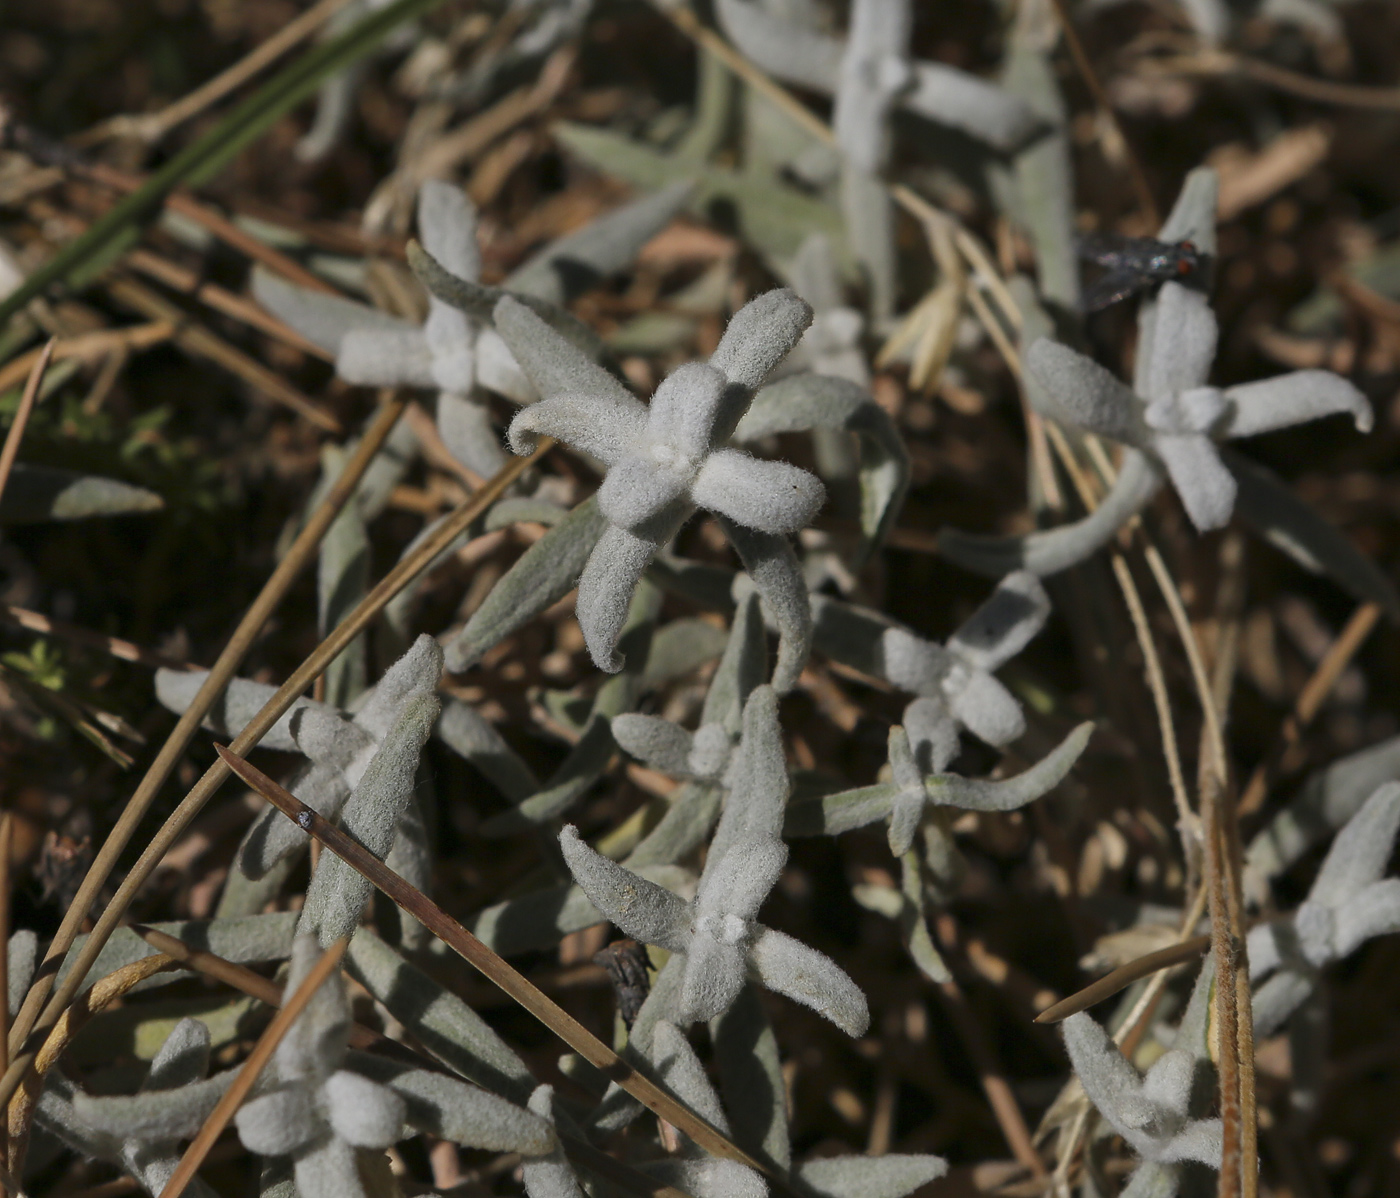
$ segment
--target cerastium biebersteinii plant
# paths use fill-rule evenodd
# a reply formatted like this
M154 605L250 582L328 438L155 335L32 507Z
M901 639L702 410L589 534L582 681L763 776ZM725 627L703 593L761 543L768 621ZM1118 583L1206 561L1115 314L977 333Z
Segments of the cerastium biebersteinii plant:
M609 468L598 494L598 506L607 523L579 579L578 618L595 665L614 673L623 667L616 648L634 586L651 560L698 507L712 511L770 604L790 613L798 644L784 640L774 681L781 690L791 688L806 657L810 623L805 587L788 536L806 526L824 499L824 487L814 475L788 464L759 459L726 445L761 384L797 342L811 318L811 309L791 292L778 289L757 298L736 313L710 361L680 367L661 383L649 407L521 304L504 297L495 310L496 325L544 399L516 415L509 431L511 446L518 453L529 453L542 433L560 438L602 461Z

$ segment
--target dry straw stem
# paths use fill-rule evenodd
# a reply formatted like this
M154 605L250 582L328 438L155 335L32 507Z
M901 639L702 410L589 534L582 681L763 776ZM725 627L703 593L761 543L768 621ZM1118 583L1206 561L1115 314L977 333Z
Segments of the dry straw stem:
M13 1062L0 1081L0 1103L15 1091L26 1062L14 1059L44 1010L44 1024L51 1023L72 997L133 896L198 809L204 799L183 817L177 812L144 853L98 921L66 983L44 1009L57 970L122 853L206 715L233 676L279 603L308 563L315 559L322 538L350 497L403 411L404 401L395 398L384 404L327 496L310 518L235 630L194 701L170 733L90 867L53 940L11 1029L9 1051Z
M322 406L288 383L279 375L200 324L196 323L176 305L135 279L110 278L105 285L113 298L152 319L175 324L174 340L185 352L208 359L239 377L251 387L295 411L323 430L336 435L343 433L342 423Z
M12 814L7 810L0 818L0 945L8 946L10 934L10 901L11 893L10 860L13 826ZM8 951L0 952L0 996L6 996L0 1003L0 1070L9 1063L6 1041L8 1029ZM7 1171L9 1163L8 1130L6 1121L0 1121L0 1172ZM7 1187L0 1183L0 1198L7 1198Z
M27 630L69 641L74 644L99 651L119 659L144 665L151 668L193 669L189 663L149 650L124 639L104 635L83 627L49 617L43 613L13 605L0 605L0 619Z
M1079 73L1087 86L1102 117L1109 122L1123 150L1126 165L1142 216L1149 227L1156 228L1161 224L1159 213L1141 164L1118 119L1117 115L1079 38L1066 0L1052 0L1066 43Z
M1271 87L1318 102L1339 106L1400 111L1400 88L1345 84L1319 79L1252 58L1217 49L1211 49L1173 58L1158 59L1153 62L1154 72L1207 76L1239 74Z
M63 1011L38 1051L19 1058L12 1067L23 1070L23 1085L9 1098L7 1114L7 1131L13 1174L21 1173L31 1119L47 1073L52 1069L77 1034L93 1016L149 978L178 967L178 961L164 954L156 954L123 967L100 979L77 1001Z
M1136 981L1155 973L1198 958L1211 944L1210 935L1197 936L1145 955L1114 970L1100 979L1048 1008L1035 1017L1034 1022L1044 1024L1057 1023L1072 1015L1085 1010L1115 995Z
M1284 767L1286 755L1299 743L1302 733L1310 723L1340 677L1380 619L1381 609L1376 603L1364 603L1355 610L1343 630L1330 647L1299 694L1292 711L1284 720L1268 754L1255 768L1237 806L1237 816L1250 816L1261 806L1272 783Z
M349 937L342 937L326 950L308 975L267 1027L229 1088L221 1098L182 1157L176 1168L158 1198L178 1198L194 1176L203 1160L248 1094L284 1036L321 986L338 967L349 942Z
M735 1160L767 1176L777 1193L795 1195L782 1174L745 1153L713 1126L639 1072L419 890L412 886L345 832L316 813L279 784L241 758L234 747L215 746L221 758L231 770L325 848L342 859L549 1028L574 1051L622 1087L657 1116L682 1131L711 1155Z
M59 361L71 358L97 360L113 352L147 349L170 339L176 331L176 325L169 321L154 321L148 323L117 329L105 329L57 340L53 353L53 361ZM0 392L6 391L29 376L35 363L45 351L45 346L18 356L0 368Z
M120 115L106 120L81 135L75 142L80 145L88 145L113 137L134 137L148 143L159 142L171 130L209 108L315 32L352 0L321 0L277 31L241 59L216 76L158 112L138 115Z
M57 338L50 338L41 351L30 372L19 406L0 452L0 497L2 497L9 480L28 421L36 403L43 379L54 352Z

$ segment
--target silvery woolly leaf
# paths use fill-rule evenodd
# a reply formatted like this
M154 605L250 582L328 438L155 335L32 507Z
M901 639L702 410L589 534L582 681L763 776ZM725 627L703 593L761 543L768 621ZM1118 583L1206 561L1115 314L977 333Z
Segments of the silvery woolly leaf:
M0 505L0 524L23 524L154 512L164 508L164 500L154 492L119 480L38 465L14 463Z
M1058 785L1082 753L1093 731L1093 722L1086 722L1073 729L1055 750L1016 777L1002 781L968 779L952 774L941 774L925 780L930 803L970 810L995 811L1014 810L1042 796Z
M850 978L829 958L786 934L760 926L749 948L749 968L761 984L813 1009L854 1038L863 1035L869 1024L869 1011L865 996Z
M626 859L627 867L638 870L658 864L668 864L683 859L703 842L719 817L724 790L717 782L693 781L685 784L672 796L670 807L659 822Z
M1313 846L1346 824L1378 786L1400 775L1400 737L1394 737L1340 759L1308 776L1298 794L1251 840L1246 853L1245 883L1248 894L1261 901L1269 881L1289 868Z
M490 722L480 715L476 708L460 700L449 698L444 703L435 731L437 738L478 770L508 798L518 802L539 790L539 783L530 768L514 751Z
M506 457L502 443L486 404L468 395L441 390L436 404L436 425L443 442L452 457L483 478L490 478L504 465Z
M750 593L738 602L722 658L710 682L701 716L702 724L721 724L732 737L738 735L742 729L743 709L753 690L763 682L767 667L766 640L757 593Z
M706 620L684 618L672 621L658 628L653 635L643 674L643 683L649 690L691 673L722 654L728 641L727 633Z
M187 1085L204 1078L209 1065L211 1037L208 1026L198 1020L186 1017L177 1022L153 1060L146 1080L141 1089L147 1091L168 1090Z
M490 532L528 522L543 524L548 528L554 527L567 517L569 510L547 499L536 497L508 497L495 503L487 514L483 526L483 531Z
M786 1171L791 1162L786 1103L786 1090L777 1043L769 1018L753 984L748 983L726 1012L710 1021L709 1028L713 1056L726 1106L733 1112L733 1138L739 1146Z
M890 1154L882 1156L843 1156L812 1161L796 1166L794 1180L799 1191L821 1198L901 1198L946 1174L949 1165L942 1157L920 1154Z
M955 563L975 573L997 579L1021 568L1043 578L1082 562L1107 543L1135 515L1142 510L1161 487L1165 474L1143 453L1130 449L1124 453L1116 482L1095 511L1074 523L1018 537L980 536L945 527L939 534L939 551Z
M695 186L688 182L680 182L625 205L589 223L576 232L555 240L514 271L505 281L505 289L520 294L528 294L559 306L631 264L645 243L662 230L689 202Z
M1357 895L1363 888L1380 880L1391 855L1397 830L1400 826L1400 783L1392 782L1377 788L1336 837L1309 891L1308 899L1334 908Z
M730 320L709 364L724 375L730 386L743 388L746 399L764 383L772 371L798 343L814 315L809 305L789 289L775 289L762 294L745 304Z
M275 694L277 687L234 677L204 717L204 727L221 737L234 739ZM298 746L292 734L291 724L302 712L315 713L301 718L322 720L330 725L346 722L334 708L305 698L295 700L290 708L262 737L259 744L270 749L296 752ZM208 676L208 671L184 671L161 668L156 671L155 682L157 699L172 712L183 714L193 702Z
M460 674L475 664L486 652L573 589L593 549L607 525L594 496L577 506L566 518L528 548L497 583L448 649L447 662L449 671Z
M488 1024L462 1000L405 959L368 928L358 929L346 954L346 970L413 1033L414 1039L442 1062L478 1085L501 1092L518 1101L530 1093L534 1082L525 1064Z
M660 1080L673 1095L726 1136L730 1131L729 1122L701 1061L682 1030L671 1021L658 1020L653 1030L649 1055Z
M690 755L694 739L693 735L678 725L658 717L627 713L614 718L611 725L613 737L622 749L651 767L664 773L681 776L688 772Z
M819 375L795 375L762 388L734 432L737 440L746 441L780 433L821 429L842 430L858 435L861 446L861 527L866 540L865 555L879 545L897 518L908 486L910 465L903 439L886 412L871 397L867 390L847 380Z
M468 930L501 955L508 956L555 946L565 935L598 924L610 917L595 906L579 886L568 884L546 888L484 908L467 921ZM694 872L666 863L655 862L637 866L636 872L646 880L672 892L686 891L694 885Z
M507 301L532 313L538 321L590 361L603 357L603 344L595 332L565 309L527 294L513 295L504 288L488 286L457 276L419 243L410 241L407 250L408 263L416 276L434 298L481 323L491 322L500 302ZM544 393L529 367L515 355L517 360L537 389ZM514 353L516 348L497 322L497 327Z
M790 787L778 714L778 700L774 688L765 685L755 688L745 704L738 767L730 784L731 794L713 842L705 873L706 879L731 850L753 848L770 842L779 844ZM702 880L701 893L706 891L706 883Z
M811 90L831 94L840 72L843 47L840 41L771 14L753 0L718 0L717 14L726 33L744 53L765 70L779 79Z
M766 617L772 620L780 634L779 650L771 684L779 694L785 693L794 687L810 654L813 630L812 613L805 582L794 552L787 538L746 528L722 516L715 517L738 554L762 601Z
M522 1178L528 1198L585 1198L561 1145L557 1145L546 1155L527 1158L522 1164ZM530 1096L528 1110L551 1124L554 1120L553 1108L554 1092L551 1086L540 1084Z
M1387 576L1369 558L1359 552L1341 532L1328 523L1267 468L1239 454L1223 449L1220 456L1237 483L1236 511L1268 541L1310 571L1327 575L1358 600L1377 603L1393 618L1400 618L1400 594Z
M646 880L597 853L582 841L574 825L566 825L559 838L566 864L591 902L631 938L675 952L685 952L688 946L691 915L688 905L671 891Z
M415 335L419 329L412 322L340 297L311 291L287 282L263 267L255 267L252 276L253 297L265 308L304 337L332 355L337 355L346 333L363 330L407 336Z
M332 523L321 543L317 560L317 626L319 635L325 637L351 612L364 596L369 586L370 546L366 523L357 505L347 504ZM328 665L325 675L325 696L330 705L347 708L362 692L367 684L367 642L362 632Z
M1021 99L1000 88L959 70L930 62L918 61L913 64L914 85L902 101L906 109L930 120L957 129L1002 152L1014 151L1023 145L1042 126L1034 113Z
M410 700L395 727L391 729L344 808L341 826L371 852L382 858L388 853L402 814L412 796L419 757L440 712L436 695L420 695ZM371 883L337 856L324 855L307 892L299 930L316 932L324 948L355 929L364 905L374 890Z
M1028 572L1017 572L1003 578L993 593L963 624L949 641L947 647L955 656L981 670L993 671L1021 652L1042 628L1050 612L1049 598L1036 576Z
M15 1015L27 992L36 967L38 950L37 935L32 929L20 929L11 934L7 947L7 976L8 984L7 1005L11 1016Z
M132 1095L110 1096L95 1096L76 1091L72 1098L72 1109L83 1124L104 1134L121 1139L178 1140L194 1136L237 1076L237 1070L228 1070L211 1078L167 1089L158 1089Z
M695 1198L766 1198L769 1192L767 1185L758 1173L736 1161L716 1158L685 1160L672 1158L642 1165L640 1170L660 1182L675 1187Z
M407 1103L405 1119L411 1126L457 1143L493 1151L540 1155L550 1152L557 1143L553 1128L542 1118L485 1090L447 1076L362 1052L351 1052L347 1062L354 1071L390 1089Z

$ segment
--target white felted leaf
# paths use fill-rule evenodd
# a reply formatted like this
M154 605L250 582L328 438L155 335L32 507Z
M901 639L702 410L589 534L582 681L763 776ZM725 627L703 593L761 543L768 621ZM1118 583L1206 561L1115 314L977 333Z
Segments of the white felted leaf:
M336 373L347 382L360 386L379 387L403 386L428 388L436 386L431 349L421 329L415 328L409 331L366 329L351 331L342 339L336 362Z
M397 723L389 731L344 808L340 825L371 852L383 859L393 843L395 831L413 793L419 757L439 715L440 706L435 695L421 693L408 700ZM322 856L305 898L299 932L316 932L323 947L354 931L364 904L373 892L373 884L339 858L330 853Z
M522 1165L522 1178L528 1198L585 1198L561 1146L556 1145L547 1155L526 1158ZM528 1109L545 1121L553 1123L553 1086L539 1085L530 1096Z
M1216 1169L1220 1169L1223 1146L1223 1122L1217 1118L1191 1121L1185 1128L1166 1143L1157 1159L1163 1162L1195 1161Z
M906 787L900 788L890 807L890 822L888 832L888 841L892 855L901 857L910 850L926 805L921 785L916 792Z
M399 1095L369 1079L347 1070L338 1070L325 1081L321 1091L326 1107L327 1118L336 1135L357 1147L385 1148L399 1140L405 1118L405 1103Z
M811 321L813 313L810 306L789 289L776 289L757 296L738 311L730 321L718 346L709 359L709 364L720 371L730 384L743 389L748 397L761 386L771 372L794 347Z
M1334 910L1333 951L1338 959L1346 957L1368 939L1378 936L1400 931L1400 879L1392 878L1369 885Z
M332 971L317 990L276 1049L275 1058L278 1076L285 1080L302 1079L313 1085L322 1081L338 1068L345 1055L351 1015L343 977L339 971ZM312 972L321 955L322 950L315 937L299 932L293 943L290 964L284 987L284 999L289 999Z
M426 180L418 189L417 218L420 239L425 249L449 271L462 278L475 281L480 277L481 266L476 233L476 215L473 205L460 188L441 180Z
M1033 766L1015 777L1002 781L967 779L949 773L925 779L930 802L972 810L1014 810L1042 796L1058 785L1082 753L1093 731L1094 724L1086 722L1073 729L1058 746Z
M9 1012L12 1016L17 1012L27 992L36 967L38 949L36 932L29 929L21 929L11 934L7 947L7 964L8 992L6 998Z
M704 872L697 895L697 929L701 920L713 918L727 923L736 918L741 921L752 920L779 877L787 857L786 845L775 839L764 838L751 841L741 840L728 846L716 860L713 852ZM739 795L731 795L730 803L739 802Z
M360 928L353 937L345 958L347 971L395 1017L411 1031L417 1043L455 1071L483 1086L518 1100L527 1096L534 1082L524 1062L468 1004L405 959L368 928Z
M762 460L735 449L720 449L708 455L691 488L691 496L696 504L725 516L746 527L776 534L794 533L807 526L825 501L825 488L813 474L787 463Z
M701 724L722 724L732 736L741 730L743 708L753 690L762 683L766 672L766 641L757 593L752 592L738 601L723 655L710 684L702 711Z
M653 768L669 774L682 775L688 771L690 754L694 739L691 733L670 721L651 716L629 713L614 717L611 723L613 737L624 750Z
M1356 598L1377 603L1393 618L1400 618L1400 595L1391 581L1367 555L1360 553L1340 531L1333 527L1268 469L1238 454L1223 449L1221 456L1238 484L1236 511L1272 544L1308 570L1327 575Z
M269 807L254 821L239 848L237 860L238 875L247 879L260 880L285 859L308 844L309 835L274 808ZM294 775L286 786L294 796L327 819L336 819L351 791L341 767L315 764Z
M898 95L912 85L912 69L907 54L909 37L912 30L912 14L908 0L859 0L851 7L851 17L839 71L832 124L836 139L849 168L868 177L885 168L891 138L887 121ZM848 225L856 224L848 216Z
M450 698L445 701L435 729L437 738L469 762L510 799L518 801L539 790L539 782L529 767L507 743L494 726L471 705L459 700Z
M350 1057L355 1069L398 1095L406 1104L405 1120L412 1126L460 1144L500 1152L519 1152L525 1155L538 1155L550 1152L557 1142L554 1130L545 1119L482 1089L440 1073L407 1067L391 1060L356 1052Z
M1180 393L1206 384L1214 357L1218 335L1218 324L1205 294L1179 283L1168 280L1159 290L1156 297L1156 325L1142 396L1149 401Z
M638 529L687 492L687 475L648 456L627 455L613 463L598 491L598 507L611 524L627 529Z
M798 1165L794 1171L794 1180L802 1191L824 1198L904 1198L922 1186L945 1175L948 1169L948 1162L939 1156L920 1154L889 1154L881 1156L843 1156L811 1161Z
M516 361L508 346L493 328L483 328L478 331L475 342L476 380L480 387L496 392L520 404L534 403L539 397L535 388Z
M886 626L879 633L877 654L872 663L872 672L890 682L901 690L928 696L940 694L942 681L957 664L957 660L948 650L899 626ZM844 655L838 659L846 660Z
M1165 464L1174 485L1191 520L1199 531L1209 531L1226 525L1232 513L1237 489L1234 477L1221 460L1218 451L1209 438L1201 434L1175 435L1160 433L1153 439L1153 448Z
M1308 899L1335 908L1381 877L1392 852L1397 831L1400 827L1400 783L1392 782L1377 788L1337 835L1309 892Z
M894 801L902 792L902 788L896 784L886 783L841 792L818 799L794 803L788 810L783 832L788 836L835 835L885 819L890 815Z
M1086 1013L1080 1012L1067 1017L1061 1025L1067 1051L1074 1071L1090 1100L1115 1130L1133 1142L1138 1140L1145 1109L1141 1078L1101 1026Z
M369 732L376 742L382 742L391 730L400 720L406 701L415 696L434 693L443 668L443 652L434 638L426 634L420 634L410 647L389 667L355 714L355 724ZM351 777L352 784L358 782L360 774ZM360 773L370 760L366 757Z
M1057 414L1061 413L1079 427L1126 444L1141 444L1143 432L1140 414L1141 402L1130 388L1097 362L1057 341L1043 337L1031 344L1026 355L1026 367L1054 404Z
M750 58L776 78L825 94L834 93L844 47L838 40L822 35L770 14L755 0L719 0L715 10L728 37Z
M174 1141L194 1136L236 1076L237 1070L230 1070L210 1078L170 1088L153 1089L133 1095L95 1096L76 1090L71 1098L73 1112L83 1125L101 1133L120 1139L136 1138L146 1140Z
M729 1009L743 988L746 976L746 959L749 925L736 916L716 913L698 918L696 931L687 944L685 965L677 1016L683 1022L709 1020Z
M1161 1055L1143 1077L1143 1096L1149 1101L1164 1108L1185 1111L1191 1096L1193 1078L1196 1070L1196 1060L1192 1053L1184 1048L1174 1047Z
M1374 416L1369 401L1357 388L1337 374L1320 370L1300 370L1272 378L1228 388L1224 393L1228 406L1219 430L1219 435L1230 438L1247 437L1339 413L1350 412L1359 431L1370 432Z
M673 184L631 202L550 243L510 275L504 284L508 290L532 295L560 305L631 264L647 241L660 231L689 203L695 186L687 181Z
M754 689L745 705L743 715L743 733L736 767L728 783L731 795L711 846L707 875L732 848L776 842L781 833L785 807L790 789L778 712L777 695L771 686L761 686Z
M696 1198L765 1198L770 1191L759 1173L736 1161L712 1158L685 1160L672 1158L642 1165L641 1171Z
M846 379L799 373L761 388L734 432L736 441L756 440L776 433L823 430L842 431L856 435L860 446L858 470L861 487L861 526L866 539L864 553L881 543L898 516L908 486L911 469L903 437L888 413L873 400L867 386Z
M310 341L329 353L336 354L346 333L365 330L406 334L416 332L412 323L367 306L335 296L311 291L287 282L264 268L255 266L252 277L252 294L262 306Z
M317 90L316 106L311 125L292 147L296 157L301 163L313 164L322 161L344 137L355 110L356 94L363 79L366 64L361 61L354 63L326 78Z
M1117 480L1098 507L1091 514L1072 524L1020 537L988 537L945 528L939 534L939 551L950 560L977 574L997 578L1022 568L1040 577L1050 576L1085 560L1105 544L1135 515L1143 509L1163 483L1166 474L1145 454L1131 449L1124 454Z
M593 497L578 505L567 517L527 549L493 588L448 649L447 666L454 673L463 672L479 661L482 655L574 588L599 537L608 526Z
M287 1155L313 1140L320 1132L320 1118L302 1087L295 1086L271 1092L244 1104L235 1114L234 1119L241 1141L249 1150L265 1156Z
M204 1078L208 1067L211 1042L209 1028L204 1022L190 1018L182 1018L173 1028L153 1060L143 1089L147 1091L167 1090L188 1085Z
M291 736L296 748L313 762L343 770L360 755L373 748L375 738L362 727L336 714L309 707L294 709L290 723Z
M995 670L1020 652L1042 628L1050 612L1050 600L1037 577L1026 571L1018 571L1003 578L992 594L968 619L948 642L948 649L959 657L982 670Z
M437 403L437 427L444 444L455 459L482 477L489 478L499 470L506 460L503 443L492 422L491 415L486 406L467 395L451 391L441 391Z
M1006 688L990 674L979 670L972 670L950 679L946 687L949 692L948 704L950 712L960 723L989 744L1002 745L1017 739L1024 732L1025 722L1020 705Z
M1251 998L1256 1035L1266 1037L1279 1030L1315 990L1315 978L1292 969L1285 968L1277 972L1253 991Z
M961 744L958 721L943 695L919 697L906 707L902 717L916 759L924 774L941 774L958 753Z
M614 411L627 410L629 401L645 414L645 409L620 382L521 302L506 296L497 302L492 315L496 329L536 391L546 400L567 393L587 395L605 403Z
M204 727L222 737L234 738L276 693L276 687L235 677L214 702L204 720ZM208 671L184 671L161 668L156 671L156 698L173 713L183 714L193 702L208 675ZM298 699L259 741L263 747L283 751L297 751L297 746L291 732L291 723L299 711L313 707L328 719L340 719L335 709L308 699Z
M792 547L786 538L747 528L720 515L719 523L738 554L761 599L766 616L772 620L780 634L779 652L772 678L772 687L781 695L794 687L810 654L812 639L812 615L805 582Z
M662 1019L654 1026L649 1056L662 1081L675 1096L722 1133L729 1135L729 1123L703 1065L684 1033L673 1022Z
M598 668L610 673L619 673L626 662L615 650L627 618L634 590L643 572L655 554L659 543L610 523L604 529L592 551L578 583L579 591L575 611L591 657ZM664 539L669 539L681 522L678 518Z
M656 446L666 446L677 460L677 468L697 462L712 449L716 422L726 381L725 376L713 366L696 362L677 367L657 387L648 410L647 434L654 454L658 453Z
M733 1140L752 1154L765 1157L786 1172L791 1162L786 1103L786 1088L775 1034L755 986L749 983L726 1012L708 1024L713 1055L726 1108L732 1113Z
M298 1198L367 1198L360 1175L355 1150L339 1137L330 1136L298 1155L293 1166Z
M687 904L670 891L644 879L599 854L581 840L574 825L566 825L559 838L565 861L579 885L592 903L630 937L677 952L685 951L689 938L690 912Z
M1003 152L1015 150L1033 134L1040 123L1033 112L1024 102L1002 89L954 68L925 61L913 63L913 86L902 98L903 107L928 119L959 130Z
M1212 255L1216 254L1216 216L1218 205L1219 176L1212 167L1199 167L1189 172L1171 212L1157 235L1158 239L1169 242L1190 240L1202 254Z
M520 456L533 451L541 434L551 436L610 465L618 463L645 434L646 407L628 393L625 399L602 395L596 392L559 391L538 403L522 409L513 418L507 434L511 450Z
M780 932L759 926L750 948L749 963L755 977L765 986L812 1008L854 1038L863 1035L869 1024L869 1010L864 994L836 964L823 954Z

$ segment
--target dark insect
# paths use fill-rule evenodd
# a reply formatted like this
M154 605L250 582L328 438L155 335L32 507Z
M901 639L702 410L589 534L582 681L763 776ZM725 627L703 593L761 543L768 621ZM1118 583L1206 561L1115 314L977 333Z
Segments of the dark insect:
M1204 267L1206 256L1190 241L1170 243L1144 237L1135 238L1106 233L1094 233L1081 238L1077 249L1081 258L1104 268L1104 272L1086 290L1082 302L1084 312L1096 312L1166 281L1185 280L1197 275Z
M619 1012L626 1027L630 1030L650 990L648 971L650 960L647 946L630 939L621 939L611 943L593 957L593 961L605 968L613 985Z

